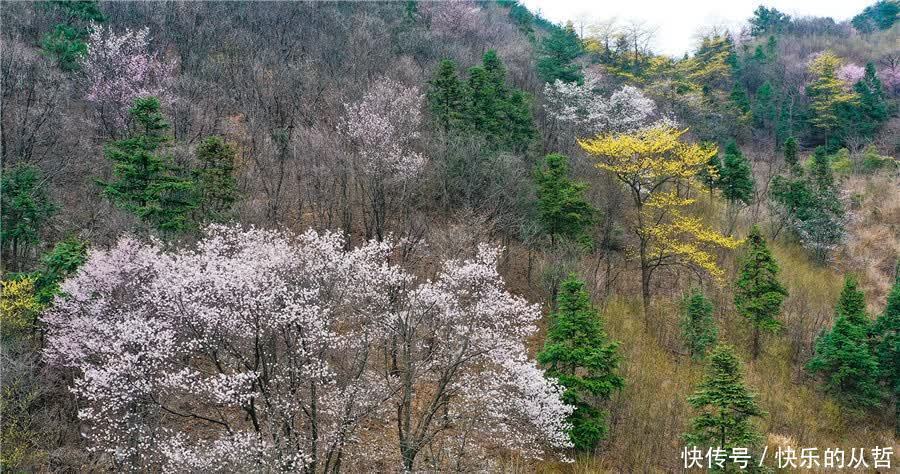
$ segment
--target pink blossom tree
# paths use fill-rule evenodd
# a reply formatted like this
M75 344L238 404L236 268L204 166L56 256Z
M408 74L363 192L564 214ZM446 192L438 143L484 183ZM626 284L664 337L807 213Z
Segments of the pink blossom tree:
M881 68L878 72L879 77L887 92L895 95L900 94L900 64L894 64L892 65L887 65Z
M154 96L164 103L170 103L174 98L170 90L174 78L175 64L167 61L149 50L149 28L134 30L127 29L119 35L111 27L95 25L92 26L88 44L88 54L81 60L87 86L86 99L97 107L100 118L108 129L113 130L123 127L128 117L128 111L137 97Z
M380 240L384 239L390 212L403 204L408 195L411 180L419 175L425 164L425 157L414 148L420 136L424 96L418 88L383 77L373 83L359 101L346 105L346 115L340 127L348 140L354 154L353 164L357 177L357 187L367 212L366 219L367 237L374 237Z
M393 244L373 241L346 251L342 235L309 231L300 236L278 231L211 226L194 250L167 251L162 243L123 238L111 250L93 250L80 272L62 284L63 295L43 318L48 328L46 358L50 363L76 370L73 389L81 404L80 416L92 449L108 453L120 468L175 471L338 471L343 462L359 470L441 469L451 465L483 468L490 454L501 448L536 457L569 445L565 419L572 409L561 401L561 388L529 359L523 341L535 332L540 309L507 292L496 270L497 249L482 245L473 259L447 262L433 280L421 280L391 262ZM425 449L446 454L422 465L417 454Z
M844 82L847 89L851 89L858 81L862 79L865 73L865 68L853 63L847 63L840 67L837 72L837 77Z

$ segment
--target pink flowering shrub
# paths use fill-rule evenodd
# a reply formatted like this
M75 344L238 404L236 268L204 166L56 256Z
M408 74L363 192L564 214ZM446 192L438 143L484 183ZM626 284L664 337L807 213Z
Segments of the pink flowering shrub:
M858 81L862 79L865 73L865 68L853 63L848 63L840 67L837 72L837 77L844 82L848 89L853 87Z
M110 454L120 469L208 472L219 471L329 471L337 461L361 470L414 469L418 452L436 446L461 463L476 466L498 447L532 457L569 445L565 418L572 410L560 400L562 389L528 358L524 340L535 332L540 308L508 293L496 269L498 250L482 244L473 260L447 261L434 280L421 280L391 262L392 243L376 241L345 251L342 235L309 231L300 236L278 231L212 226L194 250L167 251L162 243L123 238L110 250L92 250L82 270L62 284L64 294L43 318L48 327L46 361L75 371L73 390L82 409L78 412L91 448Z
M878 72L879 79L881 80L885 90L886 91L892 94L900 94L900 65L896 65L894 66L886 66L881 68Z
M166 104L174 99L169 89L174 79L175 64L166 61L157 54L149 51L149 29L132 30L127 29L121 34L114 33L112 27L93 25L88 44L88 53L82 61L82 66L88 86L86 99L95 104L103 111L108 112L109 118L117 127L124 124L134 100L139 97L154 96Z

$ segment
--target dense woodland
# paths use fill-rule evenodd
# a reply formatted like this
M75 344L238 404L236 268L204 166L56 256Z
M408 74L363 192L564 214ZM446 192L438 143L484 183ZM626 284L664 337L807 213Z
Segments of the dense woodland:
M512 0L473 2L2 2L0 42L2 153L2 364L0 463L7 472L381 472L400 471L681 472L685 447L747 449L751 469L767 450L763 470L779 468L773 452L788 448L866 449L866 463L880 468L871 448L900 448L900 132L900 3L878 0L849 21L795 16L761 5L737 31L711 25L698 33L695 51L678 59L653 53L653 29L640 21L579 19L557 26Z

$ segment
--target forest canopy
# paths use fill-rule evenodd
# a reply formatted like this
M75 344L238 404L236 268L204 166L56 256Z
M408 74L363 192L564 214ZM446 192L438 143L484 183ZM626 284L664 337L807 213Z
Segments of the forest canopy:
M805 452L826 468L890 470L900 431L900 115L900 2L879 0L845 19L799 15L758 4L738 26L703 25L691 52L677 58L655 51L655 30L648 22L587 15L557 24L514 0L424 2L115 2L53 1L4 3L0 12L0 369L0 470L14 472L675 472L699 466L724 470L804 468L787 454Z

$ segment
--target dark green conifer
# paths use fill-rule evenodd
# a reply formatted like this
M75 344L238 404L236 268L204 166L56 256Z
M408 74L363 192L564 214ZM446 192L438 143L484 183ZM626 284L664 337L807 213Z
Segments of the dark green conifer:
M234 148L218 136L205 138L196 149L198 167L193 171L196 188L200 221L220 221L226 219L228 214L237 198L237 185L233 175L234 168L235 152Z
M600 401L608 399L614 391L623 387L624 381L616 372L621 359L618 353L618 343L609 341L597 311L592 307L583 282L573 275L563 282L557 301L557 310L550 315L550 323L544 348L537 356L539 362L548 366L547 376L556 378L565 389L563 400L575 408L568 421L573 425L569 435L577 451L591 451L606 434L605 413L598 405Z
M170 139L166 134L169 127L161 112L158 98L149 97L136 99L130 113L132 121L128 138L109 143L105 148L106 157L113 162L113 179L108 182L99 182L105 195L121 208L133 214L146 223L161 231L181 231L189 228L189 213L195 206L193 181L182 177L183 171L173 165L170 157L160 154L160 147Z
M79 62L87 53L88 46L86 42L89 34L89 24L105 21L105 17L100 9L98 1L74 1L52 0L43 2L39 4L46 10L60 14L63 21L55 25L52 30L43 37L41 44L43 54L54 59L61 69L71 71L79 68Z
M710 348L716 344L718 333L713 316L713 307L710 301L699 288L695 288L689 294L685 296L682 302L682 310L681 333L683 342L690 356L694 359L703 359Z
M701 414L691 420L689 432L684 435L684 439L688 445L706 448L722 448L729 454L734 447L753 449L761 444L762 438L751 422L752 418L764 416L764 412L759 408L754 395L745 386L740 362L730 346L717 346L709 357L706 373L696 392L688 398L688 403Z
M466 96L464 86L457 77L455 62L445 59L440 62L437 72L429 83L428 100L432 115L436 122L446 131L460 126L464 116Z
M747 239L748 248L743 258L740 275L736 283L734 298L735 305L739 313L750 321L753 328L751 351L752 358L756 359L759 353L762 333L776 331L782 326L778 319L782 303L788 292L778 279L779 267L761 235L759 227L754 225Z
M545 233L550 236L552 241L559 237L582 241L589 240L587 230L593 224L596 211L585 199L583 194L588 185L571 181L568 176L568 158L559 154L551 154L546 157L544 166L535 172L535 180L538 187L538 204L539 220Z
M816 341L814 357L807 364L807 370L823 378L826 391L836 397L842 403L853 408L871 408L880 403L882 394L878 383L879 367L875 357L870 351L867 338L870 323L865 312L864 294L857 287L857 280L853 277L848 275L836 308L836 320L831 330L824 332Z
M719 178L717 186L722 192L723 197L732 205L739 203L749 205L753 200L754 181L751 168L749 163L743 155L736 143L732 140L726 146L721 168L719 172Z
M31 248L40 242L42 231L58 208L51 200L47 189L46 182L38 168L30 165L21 164L3 171L0 204L2 208L0 235L4 265L7 270L20 270L22 259L27 256Z
M887 300L887 304L883 312L875 322L872 328L871 337L872 344L879 368L879 379L886 388L894 402L895 412L895 432L900 433L900 261L895 268L895 280Z
M573 62L583 51L583 47L571 23L562 28L554 28L552 32L541 41L540 54L537 63L538 74L542 81L552 83L558 80L565 82L583 82L583 77L579 65Z
M785 162L792 174L796 174L798 170L796 169L798 165L798 145L796 139L793 137L789 137L784 144L784 154Z

